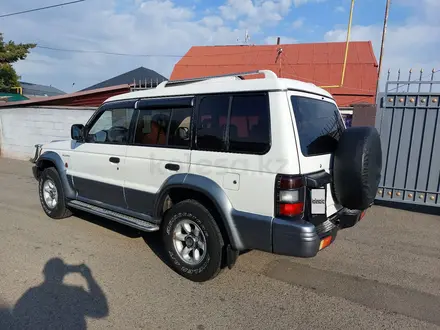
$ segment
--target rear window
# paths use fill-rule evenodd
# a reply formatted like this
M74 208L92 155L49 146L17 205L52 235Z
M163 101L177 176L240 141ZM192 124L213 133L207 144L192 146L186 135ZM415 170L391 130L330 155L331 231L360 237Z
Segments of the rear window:
M314 156L324 154L333 153L337 147L337 143L345 127L342 121L338 108L332 103L322 100L308 98L306 97L292 96L291 100L295 117L300 143L302 154L305 156Z

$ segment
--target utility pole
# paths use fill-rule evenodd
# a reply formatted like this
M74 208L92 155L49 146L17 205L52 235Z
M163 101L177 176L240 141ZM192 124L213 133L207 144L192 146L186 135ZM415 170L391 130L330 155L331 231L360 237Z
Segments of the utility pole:
M381 46L380 51L379 64L377 81L376 94L376 99L378 94L379 88L379 84L382 66L384 49L385 38L387 30L387 26L389 14L389 11L391 0L386 0L386 5L384 21L382 36Z

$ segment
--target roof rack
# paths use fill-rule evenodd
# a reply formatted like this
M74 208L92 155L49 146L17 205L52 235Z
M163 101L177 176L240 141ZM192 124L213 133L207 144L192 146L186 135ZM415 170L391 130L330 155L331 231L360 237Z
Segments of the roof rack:
M192 83L199 82L211 79L227 77L237 77L241 80L245 76L260 74L264 74L265 79L278 79L277 75L271 70L258 70L254 71L233 73L222 75L208 76L196 78L177 80L166 81L160 84L158 87L168 87L182 85Z

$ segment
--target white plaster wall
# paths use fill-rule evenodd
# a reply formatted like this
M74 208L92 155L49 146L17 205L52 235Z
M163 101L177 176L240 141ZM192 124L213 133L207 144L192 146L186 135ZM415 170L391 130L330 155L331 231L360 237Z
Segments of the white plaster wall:
M0 108L0 156L10 158L28 160L34 155L34 145L40 143L47 143L53 140L70 139L70 129L72 124L85 124L92 115L96 108L40 107L24 107L22 108Z

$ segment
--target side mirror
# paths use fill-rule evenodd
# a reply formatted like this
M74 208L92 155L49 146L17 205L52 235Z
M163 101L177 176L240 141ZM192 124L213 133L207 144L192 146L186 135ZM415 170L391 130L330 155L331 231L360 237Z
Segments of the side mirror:
M84 125L80 124L73 124L71 128L71 136L72 140L79 141L83 141L84 139Z

